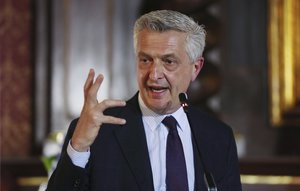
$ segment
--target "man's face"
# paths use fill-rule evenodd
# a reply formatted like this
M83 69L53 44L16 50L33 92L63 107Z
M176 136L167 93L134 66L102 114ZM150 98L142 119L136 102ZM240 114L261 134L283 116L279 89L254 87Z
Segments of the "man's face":
M186 34L184 33L171 30L164 32L155 32L147 30L142 30L138 35L136 51L137 69L137 75L139 88L141 96L147 107L159 114L168 114L176 111L180 106L178 95L182 92L186 92L191 81L195 80L203 65L204 60L201 58L192 64L185 49L186 43L185 45Z

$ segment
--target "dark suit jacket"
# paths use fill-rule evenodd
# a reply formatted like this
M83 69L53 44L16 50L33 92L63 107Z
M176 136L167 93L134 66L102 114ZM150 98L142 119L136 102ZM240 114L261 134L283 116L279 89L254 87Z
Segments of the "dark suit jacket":
M128 101L126 107L114 108L106 110L105 114L115 116L126 119L127 123L124 125L119 125L103 124L97 137L91 148L91 155L88 163L85 169L73 165L66 151L67 144L76 126L77 120L73 120L69 128L58 165L51 177L49 181L47 191L54 191L84 190L97 191L154 191L151 167L141 113L138 103L137 94L133 98ZM194 144L195 176L195 190L208 190L205 186L203 166L195 144L197 144L201 153L202 160L208 171L212 173L217 185L218 191L240 191L241 187L238 162L235 142L231 128L219 121L191 107L189 111L190 124L195 134Z

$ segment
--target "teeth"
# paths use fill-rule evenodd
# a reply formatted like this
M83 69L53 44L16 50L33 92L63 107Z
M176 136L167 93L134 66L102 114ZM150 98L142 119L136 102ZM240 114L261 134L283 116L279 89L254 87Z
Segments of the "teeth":
M151 88L150 87L151 91L158 93L165 91L165 88Z
M165 90L162 89L158 90L156 89L152 89L153 92L163 92Z

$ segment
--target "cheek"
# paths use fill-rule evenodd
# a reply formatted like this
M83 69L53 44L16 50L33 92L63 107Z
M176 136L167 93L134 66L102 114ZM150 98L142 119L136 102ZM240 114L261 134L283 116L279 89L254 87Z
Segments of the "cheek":
M191 78L191 74L187 72L184 73L178 73L178 74L174 76L170 82L170 83L173 84L174 89L175 87L174 91L178 91L182 92L186 91L192 79Z
M137 73L137 81L139 86L141 86L142 82L142 78L140 73Z
M138 83L140 87L144 85L145 81L146 75L143 71L139 70L137 70L137 77Z

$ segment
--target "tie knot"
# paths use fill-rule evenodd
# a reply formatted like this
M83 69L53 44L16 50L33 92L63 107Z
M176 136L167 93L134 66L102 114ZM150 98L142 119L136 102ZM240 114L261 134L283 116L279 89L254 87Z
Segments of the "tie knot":
M176 126L177 122L175 118L172 116L168 116L164 118L162 122L167 128L176 130Z

